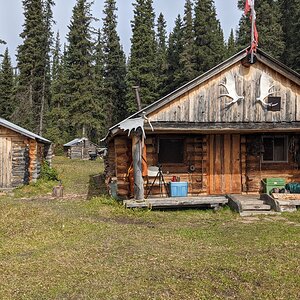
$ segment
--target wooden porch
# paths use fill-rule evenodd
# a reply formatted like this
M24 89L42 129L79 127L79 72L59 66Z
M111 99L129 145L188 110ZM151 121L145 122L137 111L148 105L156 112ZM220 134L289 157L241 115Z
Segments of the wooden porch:
M157 209L170 208L168 209L181 208L212 208L216 210L221 206L223 206L228 203L228 199L224 196L199 196L195 197L174 197L154 198L150 198L142 200L136 200L132 199L123 201L123 205L127 208L138 208Z

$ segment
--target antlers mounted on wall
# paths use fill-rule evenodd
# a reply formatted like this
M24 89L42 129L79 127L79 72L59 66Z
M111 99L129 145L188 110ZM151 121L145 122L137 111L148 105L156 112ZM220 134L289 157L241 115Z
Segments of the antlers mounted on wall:
M219 97L219 98L224 97L228 97L232 99L232 101L226 104L226 108L237 102L238 100L243 99L244 99L244 96L241 96L237 94L236 89L235 76L230 72L226 74L226 82L224 83L220 83L219 86L223 86L227 91L227 93L221 94Z
M264 99L270 95L275 93L275 91L271 92L269 90L275 86L273 85L270 86L270 78L266 73L262 73L260 80L260 96L255 99L262 104L265 108L270 107L272 107L278 105L278 103L274 104L265 102Z

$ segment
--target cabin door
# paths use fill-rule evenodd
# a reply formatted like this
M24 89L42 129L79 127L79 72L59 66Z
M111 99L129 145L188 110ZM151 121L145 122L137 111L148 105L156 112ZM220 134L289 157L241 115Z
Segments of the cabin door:
M12 167L12 147L11 138L1 137L0 138L0 188L9 188L11 187Z
M209 186L208 190L210 194L220 194L241 193L242 188L240 154L241 156L240 135L238 134L225 134L221 135L210 135L208 141L209 139Z

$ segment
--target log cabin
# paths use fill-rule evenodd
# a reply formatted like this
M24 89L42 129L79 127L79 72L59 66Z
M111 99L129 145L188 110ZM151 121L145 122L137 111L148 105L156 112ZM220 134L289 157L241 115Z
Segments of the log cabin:
M52 153L51 146L51 141L48 140L38 135L12 123L0 117L0 190L9 190L16 187L36 181L40 174L42 162L47 161L51 164Z
M300 75L258 48L251 63L246 48L212 69L131 116L110 129L105 139L108 150L105 166L107 182L115 181L118 197L127 198L131 196L128 172L133 160L134 176L134 185L139 187L139 191L134 191L135 199L141 199L147 195L147 179L141 175L142 148L145 144L147 166L161 166L165 181L168 182L175 178L188 183L188 196L261 193L263 186L263 179L271 177L282 177L288 182L300 182ZM141 129L131 131L130 136L122 124L139 118L144 118L145 139ZM159 195L162 191L153 189L151 195Z
M63 145L64 147L64 151L66 156L71 159L90 159L91 157L96 158L98 151L99 146L93 143L87 138L83 137L84 138L76 138L69 142Z

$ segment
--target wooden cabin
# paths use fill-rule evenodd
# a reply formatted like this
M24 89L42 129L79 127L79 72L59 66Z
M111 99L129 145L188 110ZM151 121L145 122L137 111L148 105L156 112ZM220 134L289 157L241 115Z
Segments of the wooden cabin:
M64 144L64 151L67 157L71 159L85 159L96 158L98 153L98 146L90 141L88 138L82 137L84 138L76 138L68 143Z
M0 117L0 190L11 189L35 181L39 177L43 160L47 161L51 164L52 153L51 150L51 141L48 140L25 129L10 122Z
M140 117L148 118L153 126L153 132L146 118L144 123L145 139L136 131L130 135L122 130L122 121L110 129L106 138L108 153L106 160L106 173L108 181L116 181L118 195L125 198L131 196L127 174L135 155L132 151L136 151L136 140L140 139L140 147L146 146L146 158L148 166L161 166L165 182L171 181L174 177L188 183L188 196L252 193L261 193L263 186L262 182L265 178L276 177L284 178L288 182L300 182L300 75L258 49L254 58L254 63L249 63L249 56L245 49L214 68L128 118L123 122ZM146 180L144 176L144 193L146 193ZM142 154L137 154L138 165ZM135 175L135 185L139 183ZM153 194L160 195L158 189Z

